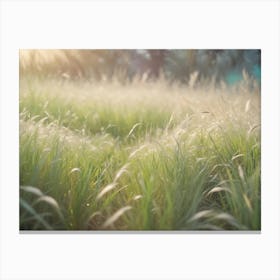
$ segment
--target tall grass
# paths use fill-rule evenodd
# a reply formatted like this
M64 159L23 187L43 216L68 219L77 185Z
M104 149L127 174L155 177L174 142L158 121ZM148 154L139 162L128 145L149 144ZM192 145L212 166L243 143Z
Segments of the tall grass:
M22 75L20 81L20 194L21 200L20 229L113 230L257 230L261 229L260 164L260 94L242 84L234 88L190 87L166 84L163 79L153 83L137 82L124 86L116 82L84 82Z

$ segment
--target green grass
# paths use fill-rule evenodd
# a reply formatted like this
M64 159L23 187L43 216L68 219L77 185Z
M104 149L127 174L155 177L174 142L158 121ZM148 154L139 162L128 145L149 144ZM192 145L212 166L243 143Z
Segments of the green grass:
M244 92L244 88L226 89L200 88L192 89L178 85L168 86L163 80L149 84L138 82L125 86L115 83L96 83L22 76L20 82L20 229L88 230L261 230L260 165L260 95L256 92Z

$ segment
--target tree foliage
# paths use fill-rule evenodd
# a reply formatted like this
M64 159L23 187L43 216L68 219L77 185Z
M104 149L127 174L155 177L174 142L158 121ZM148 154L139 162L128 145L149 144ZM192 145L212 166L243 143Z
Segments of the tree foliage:
M41 73L51 75L63 75L64 77L94 79L98 81L117 79L123 82L131 82L135 77L141 78L144 76L149 80L155 80L159 78L162 73L170 82L177 81L183 83L189 83L192 73L197 72L199 80L213 78L217 81L223 80L230 84L239 80L244 70L255 79L260 80L261 72L261 54L260 50L210 50L200 49L196 50L192 49L184 50L180 49L170 50L165 49L129 50L124 49L110 50L98 50L84 49L82 50L24 50L20 51L20 71L25 72Z

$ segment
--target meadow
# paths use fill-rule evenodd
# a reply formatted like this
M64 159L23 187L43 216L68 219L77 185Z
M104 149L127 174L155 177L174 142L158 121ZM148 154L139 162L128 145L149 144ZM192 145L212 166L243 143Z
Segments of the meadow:
M27 230L261 230L261 176L260 113L260 93L258 89L250 86L245 80L234 86L189 83L189 85L169 84L162 78L150 83L138 78L132 82L124 85L116 80L99 82L27 74L20 75L19 116L20 130L20 230Z

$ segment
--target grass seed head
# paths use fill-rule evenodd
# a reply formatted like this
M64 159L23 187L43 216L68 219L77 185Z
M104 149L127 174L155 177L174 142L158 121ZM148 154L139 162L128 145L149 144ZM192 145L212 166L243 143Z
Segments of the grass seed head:
M115 182L123 175L121 174L128 173L127 167L131 164L128 163L124 165L117 173L114 179L114 183Z
M106 220L102 227L105 228L112 227L115 222L126 212L131 209L133 208L130 206L126 206L118 210L110 217Z
M104 187L101 191L97 196L96 198L97 200L101 199L104 195L113 189L119 184L115 182L112 183Z
M44 195L41 190L35 187L31 186L21 186L20 189L25 191L36 195L39 196L39 197Z

